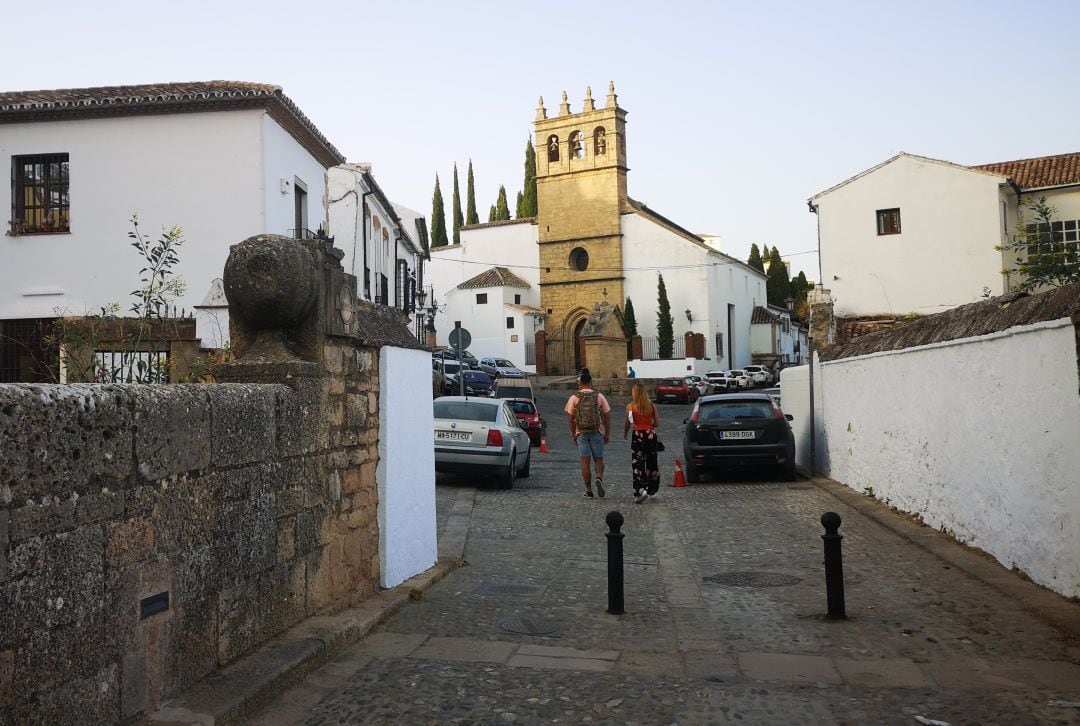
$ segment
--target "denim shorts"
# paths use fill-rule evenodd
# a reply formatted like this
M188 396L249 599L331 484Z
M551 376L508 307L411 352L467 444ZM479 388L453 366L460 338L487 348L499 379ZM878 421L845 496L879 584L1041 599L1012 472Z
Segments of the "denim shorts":
M604 435L596 430L595 432L588 432L579 434L577 441L579 456L583 457L604 458Z

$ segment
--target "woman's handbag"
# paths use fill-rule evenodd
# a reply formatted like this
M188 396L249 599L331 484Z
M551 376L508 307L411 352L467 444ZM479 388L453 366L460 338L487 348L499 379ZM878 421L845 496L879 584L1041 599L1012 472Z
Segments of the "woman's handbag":
M661 452L665 451L665 447L666 448L664 444L661 440L657 439L657 443L656 448L657 452Z

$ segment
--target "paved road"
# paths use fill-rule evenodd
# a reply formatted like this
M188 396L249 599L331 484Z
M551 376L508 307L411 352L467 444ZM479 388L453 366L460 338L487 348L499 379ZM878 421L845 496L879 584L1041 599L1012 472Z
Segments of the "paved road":
M916 716L956 724L1080 724L1080 645L1010 598L809 482L781 484L764 475L663 490L656 499L636 506L630 496L629 449L619 436L609 448L608 499L584 500L561 406L567 394L540 392L540 406L550 420L550 455L534 454L533 475L504 492L462 477L438 477L439 525L453 512L470 516L463 566L370 636L281 696L254 720L258 723L329 723L917 724ZM825 620L819 515L832 509L842 515L849 620ZM625 514L626 615L606 615L604 515L614 508ZM664 478L669 483L685 406L663 406ZM507 628L547 632L537 635L508 632Z

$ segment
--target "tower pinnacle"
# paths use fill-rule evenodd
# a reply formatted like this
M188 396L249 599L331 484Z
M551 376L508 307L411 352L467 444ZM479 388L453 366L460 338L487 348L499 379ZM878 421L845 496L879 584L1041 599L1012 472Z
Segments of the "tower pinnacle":
M564 90L562 93L562 98L560 106L559 115L564 116L570 115L571 113L569 106L567 92Z
M541 95L538 100L538 106L536 110L536 120L543 120L547 118L547 114L546 110L544 106L544 101Z
M617 96L615 92L614 82L610 80L606 104L607 108L618 108Z
M587 86L586 91L585 98L583 104L583 112L589 112L595 110L595 106L591 91L591 86Z

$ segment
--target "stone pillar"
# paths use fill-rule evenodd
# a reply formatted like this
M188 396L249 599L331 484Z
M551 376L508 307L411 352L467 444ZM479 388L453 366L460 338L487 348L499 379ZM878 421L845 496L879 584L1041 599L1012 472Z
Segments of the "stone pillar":
M535 362L537 374L544 376L548 375L547 360L546 339L547 335L545 330L540 330L535 333Z

